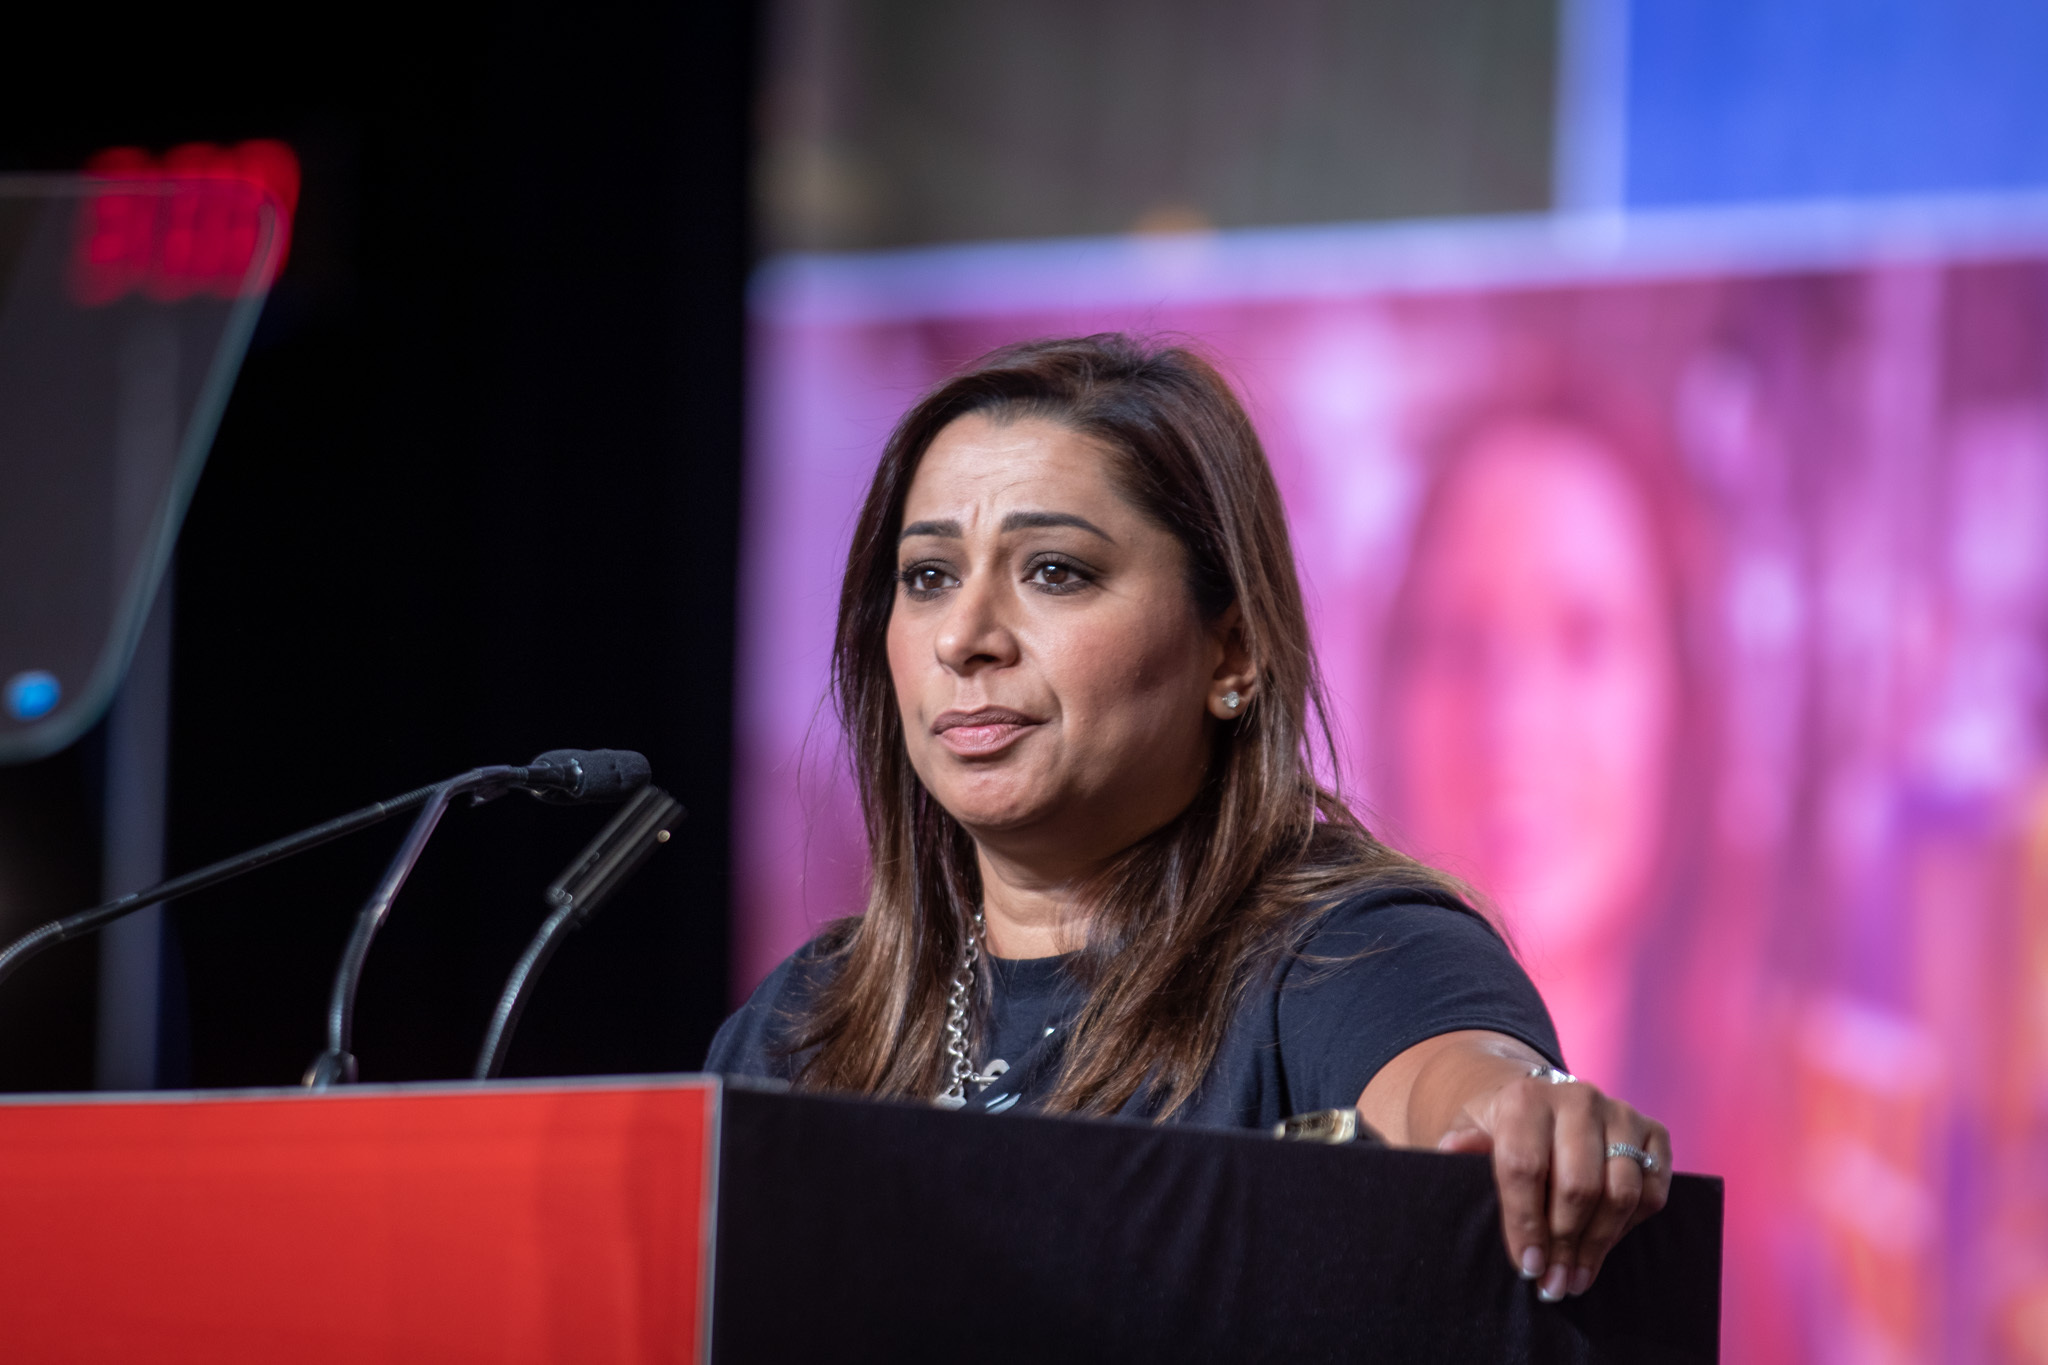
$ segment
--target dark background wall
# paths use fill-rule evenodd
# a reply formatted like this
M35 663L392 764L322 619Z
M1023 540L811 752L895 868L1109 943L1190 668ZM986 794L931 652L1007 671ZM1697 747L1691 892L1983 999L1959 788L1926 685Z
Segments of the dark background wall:
M740 459L748 137L754 16L741 2L625 9L322 11L320 27L217 13L154 32L89 25L28 35L14 49L38 71L0 106L0 170L71 169L100 147L279 137L298 149L305 180L291 259L266 310L187 521L176 565L168 863L177 872L454 771L565 745L640 748L691 816L635 884L559 954L528 1011L507 1071L526 1074L681 1069L696 1065L725 1006L731 607ZM451 813L372 955L360 1003L357 1050L369 1081L465 1074L502 976L543 914L538 892L605 816L514 800ZM209 1085L290 1084L318 1049L327 981L353 915L402 831L395 823L178 905L164 1080ZM0 852L16 847L14 901L55 915L97 900L99 734L53 759L0 773ZM64 1088L91 1084L93 945L87 941L40 958L0 991L0 1088Z

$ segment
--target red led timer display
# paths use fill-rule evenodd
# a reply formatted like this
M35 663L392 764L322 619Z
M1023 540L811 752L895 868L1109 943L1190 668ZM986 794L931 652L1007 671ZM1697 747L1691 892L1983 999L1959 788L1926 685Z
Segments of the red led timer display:
M230 147L187 143L158 158L134 148L114 148L96 155L85 168L88 176L109 182L83 199L70 281L74 298L84 306L103 306L136 292L165 303L202 294L228 298L263 291L283 263L299 187L299 166L293 151L280 141L256 140ZM267 201L275 217L276 243L265 262L257 259L263 240L261 210Z

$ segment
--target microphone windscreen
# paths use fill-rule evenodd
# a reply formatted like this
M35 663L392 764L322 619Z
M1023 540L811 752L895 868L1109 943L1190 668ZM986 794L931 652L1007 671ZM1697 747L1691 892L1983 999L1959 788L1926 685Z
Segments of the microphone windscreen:
M575 802L602 802L622 800L647 785L651 778L651 768L645 756L633 751L604 749L598 750L559 749L545 752L535 758L528 767L546 767L558 772L573 775L570 781L550 795Z

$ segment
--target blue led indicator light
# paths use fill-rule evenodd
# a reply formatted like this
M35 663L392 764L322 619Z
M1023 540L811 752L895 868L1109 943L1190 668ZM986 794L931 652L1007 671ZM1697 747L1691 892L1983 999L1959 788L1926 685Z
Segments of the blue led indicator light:
M32 721L47 715L57 707L62 695L61 685L55 675L43 670L29 670L14 675L5 685L4 700L7 711L17 721Z

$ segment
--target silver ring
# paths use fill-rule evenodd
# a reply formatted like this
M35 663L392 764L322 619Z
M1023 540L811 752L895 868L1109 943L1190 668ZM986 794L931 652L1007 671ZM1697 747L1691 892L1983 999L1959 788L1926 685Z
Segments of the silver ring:
M1528 1078L1542 1080L1550 1084L1567 1084L1576 1083L1578 1078L1572 1074L1556 1067L1542 1066L1534 1066L1528 1073Z
M1626 1158L1636 1162L1645 1173L1654 1171L1657 1166L1656 1158L1650 1153L1639 1147L1624 1143L1611 1143L1606 1146L1605 1155L1606 1159Z

